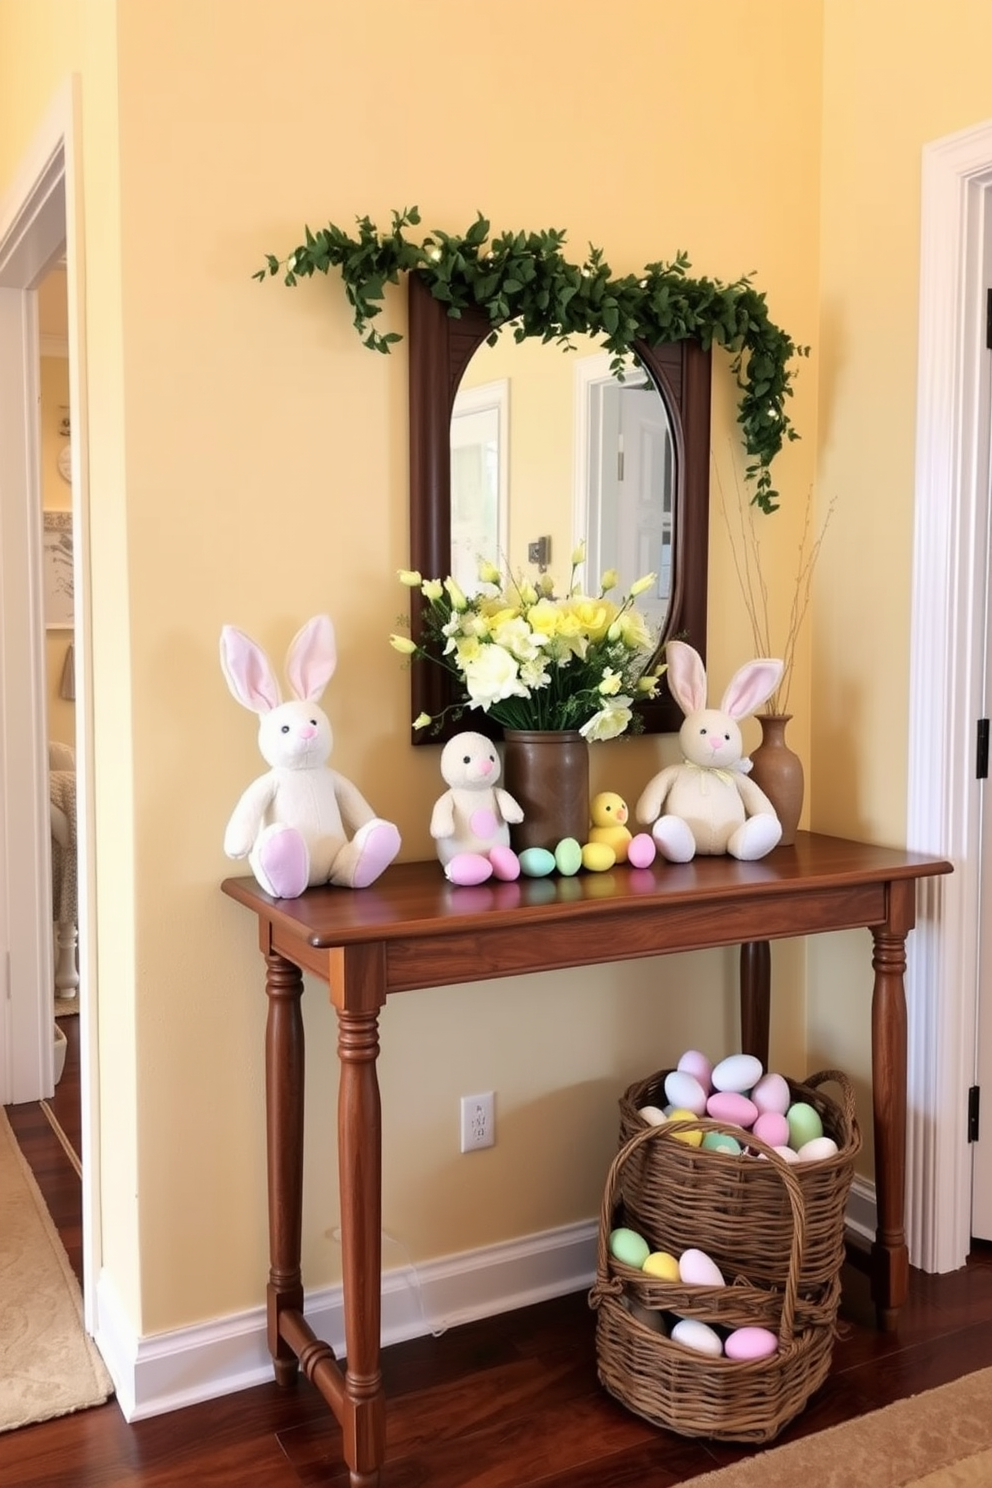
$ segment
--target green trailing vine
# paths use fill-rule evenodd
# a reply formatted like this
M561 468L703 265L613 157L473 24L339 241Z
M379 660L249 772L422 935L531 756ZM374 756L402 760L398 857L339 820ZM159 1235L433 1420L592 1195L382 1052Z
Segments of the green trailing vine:
M513 321L516 340L531 336L568 345L570 336L587 333L601 337L618 370L638 339L653 345L695 337L706 350L715 342L727 349L740 394L738 416L748 463L745 476L755 484L752 502L765 512L777 510L778 494L772 483L771 464L785 441L798 439L785 407L792 394L792 358L809 354L769 319L765 300L748 275L728 284L709 278L691 278L689 257L680 252L671 263L649 263L641 273L614 278L601 249L592 247L584 264L569 263L562 251L566 238L562 231L506 232L490 238L490 224L481 214L463 235L434 231L417 243L403 231L421 222L416 206L392 214L392 231L382 234L368 217L358 219L356 237L332 224L316 232L305 228L305 242L282 259L270 254L253 277L261 281L281 273L288 287L317 272L340 270L357 329L368 348L386 353L401 336L375 328L388 284L397 284L401 273L418 272L453 317L472 305L484 309L493 324L493 341L504 322Z

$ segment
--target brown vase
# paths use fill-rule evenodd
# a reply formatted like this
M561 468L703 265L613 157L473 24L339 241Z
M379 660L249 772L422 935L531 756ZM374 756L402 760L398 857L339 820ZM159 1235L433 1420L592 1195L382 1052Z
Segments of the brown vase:
M781 846L793 845L804 798L804 773L801 759L785 741L785 729L792 716L787 714L758 714L758 720L762 730L762 742L751 754L752 766L750 777L771 801L782 826Z
M518 853L529 847L541 847L553 852L563 839L571 837L584 845L589 831L589 762L587 742L578 731L527 731L505 729L504 737L503 785L524 811L524 821L511 827L511 844Z

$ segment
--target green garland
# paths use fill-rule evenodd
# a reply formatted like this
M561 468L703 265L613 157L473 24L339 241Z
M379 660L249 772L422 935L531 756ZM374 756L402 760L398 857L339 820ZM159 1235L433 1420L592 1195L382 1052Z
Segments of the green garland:
M282 260L271 254L253 277L262 281L283 271L286 286L334 267L340 269L356 327L368 348L387 353L400 334L378 332L372 322L381 310L387 283L398 284L400 272L418 272L453 317L471 305L484 308L494 326L493 341L502 323L513 320L516 339L532 336L568 344L570 336L589 332L602 337L618 368L637 339L653 345L695 337L706 350L716 341L732 354L731 368L741 393L738 418L749 463L745 475L756 482L752 500L763 512L773 512L779 503L770 468L784 441L798 438L786 411L786 399L792 396L790 360L809 354L769 319L764 296L753 288L750 275L729 284L707 278L689 278L689 258L680 252L672 263L649 263L641 274L612 278L601 249L591 247L585 264L573 265L561 254L566 234L554 229L536 233L507 232L490 239L490 224L481 214L463 236L435 230L420 243L408 240L403 229L421 223L416 206L393 214L392 231L382 235L368 217L358 219L357 238L331 224L315 233L305 228L305 241Z

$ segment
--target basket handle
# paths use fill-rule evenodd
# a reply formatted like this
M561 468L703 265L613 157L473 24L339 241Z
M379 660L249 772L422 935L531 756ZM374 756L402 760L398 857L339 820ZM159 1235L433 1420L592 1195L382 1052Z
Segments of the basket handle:
M827 1069L809 1076L803 1083L817 1090L822 1084L833 1083L839 1087L841 1094L841 1103L844 1115L849 1125L853 1125L856 1117L856 1107L854 1086L848 1076L840 1070Z
M726 1133L727 1124L705 1118L669 1120L663 1124L647 1126L628 1140L613 1159L605 1183L600 1215L597 1255L597 1279L590 1293L590 1304L596 1307L605 1295L616 1295L619 1289L616 1279L610 1277L608 1243L621 1172L627 1161L639 1147L652 1140L674 1140L678 1134L693 1131ZM788 1270L779 1329L779 1345L784 1348L792 1341L794 1328L794 1313L805 1242L805 1215L802 1191L791 1166L771 1147L748 1132L747 1146L763 1154L781 1178L786 1190L792 1214L793 1226ZM755 1160L741 1157L741 1161Z

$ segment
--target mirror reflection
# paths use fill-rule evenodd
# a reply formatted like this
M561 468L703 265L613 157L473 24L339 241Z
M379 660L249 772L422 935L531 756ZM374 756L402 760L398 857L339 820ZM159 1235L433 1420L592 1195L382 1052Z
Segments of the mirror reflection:
M546 538L537 567L549 568L561 585L568 581L570 555L580 538L586 541L587 557L582 582L592 591L607 568L617 570L620 593L648 571L659 575L654 591L639 601L654 632L662 633L671 603L676 479L675 435L665 400L644 369L629 358L621 378L611 369L611 357L596 337L573 337L568 349L533 338L515 341L512 323L504 327L495 345L481 344L470 359L455 395L450 426L451 514L451 571L466 592L477 589L477 560L481 555L512 572L534 572L534 544Z

